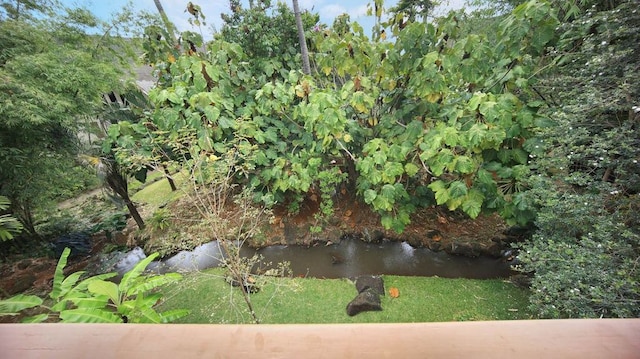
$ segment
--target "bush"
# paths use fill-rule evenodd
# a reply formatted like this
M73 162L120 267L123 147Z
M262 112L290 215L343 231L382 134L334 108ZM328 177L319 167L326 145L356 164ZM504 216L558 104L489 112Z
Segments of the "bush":
M613 10L614 2L604 7L590 7L574 21L566 21L557 29L561 34L559 42L553 52L557 51L557 64L539 82L540 95L550 107L548 113L558 126L540 131L540 151L531 156L538 175L530 178L535 189L529 193L540 208L536 222L538 229L532 239L522 245L521 259L524 271L533 272L531 307L542 318L590 317L640 317L640 277L638 266L640 259L640 224L637 200L640 189L639 142L638 121L640 117L637 101L640 91L636 74L640 61L630 45L637 42L640 20L636 1L622 1Z
M604 210L602 196L597 194L556 194L540 212L537 221L538 230L531 240L522 245L520 257L523 271L536 273L532 282L531 311L543 318L586 318L609 317L640 317L640 274L637 261L640 257L640 235L629 228L619 217Z

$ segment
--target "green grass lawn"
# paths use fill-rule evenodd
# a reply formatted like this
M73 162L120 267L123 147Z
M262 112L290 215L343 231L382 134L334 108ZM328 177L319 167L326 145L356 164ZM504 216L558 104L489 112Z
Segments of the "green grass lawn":
M168 181L163 178L156 181L145 186L134 194L132 197L132 201L143 203L152 207L156 208L169 202L184 194L180 187L185 182L185 174L180 172L173 174L173 177L178 190L174 192L172 192ZM164 174L159 172L154 172L154 176L164 176Z
M449 279L434 277L415 277L383 276L387 293L382 299L383 312L365 312L350 318L346 313L346 306L357 294L354 284L347 279L281 278L264 278L260 284L262 291L251 296L254 308L262 323L373 323L400 322L425 322L529 319L530 315L526 308L528 304L528 292L502 280ZM241 289L232 287L224 281L222 270L217 268L196 273L187 274L182 281L163 290L164 300L158 308L164 310L179 308L189 309L192 313L178 322L185 323L251 323L251 318L242 299ZM388 293L390 287L397 287L401 295L397 298L391 298Z

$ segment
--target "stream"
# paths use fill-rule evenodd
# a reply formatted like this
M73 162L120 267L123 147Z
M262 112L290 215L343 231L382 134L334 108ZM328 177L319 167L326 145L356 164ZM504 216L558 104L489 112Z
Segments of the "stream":
M320 278L337 278L354 277L366 274L374 275L435 276L450 278L467 278L476 279L505 278L512 274L509 263L499 258L482 257L472 258L452 255L442 252L435 252L425 248L415 248L404 242L385 241L380 243L368 243L355 239L344 239L340 243L310 247L294 245L275 245L255 250L245 246L241 247L241 255L247 257L257 254L262 256L262 263L272 264L261 269L274 268L279 262L288 261L294 276L306 276ZM148 269L158 273L194 271L219 266L222 252L217 242L211 242L199 246L191 251L182 251L172 257L151 263ZM136 248L121 260L116 267L117 272L123 273L130 269L140 260L146 256L140 248Z

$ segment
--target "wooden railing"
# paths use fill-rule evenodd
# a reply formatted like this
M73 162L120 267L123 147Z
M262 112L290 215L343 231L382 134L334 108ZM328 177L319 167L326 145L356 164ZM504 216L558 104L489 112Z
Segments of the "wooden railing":
M640 319L602 319L598 320L549 320L384 324L272 325L216 325L52 324L0 324L0 358L136 358L145 359L168 358L359 358L507 358L512 359L535 358L640 358Z

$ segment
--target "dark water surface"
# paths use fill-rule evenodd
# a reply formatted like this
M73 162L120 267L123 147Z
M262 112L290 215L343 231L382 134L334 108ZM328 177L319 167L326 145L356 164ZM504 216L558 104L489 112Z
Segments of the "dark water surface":
M292 245L276 245L257 250L246 247L241 247L241 255L249 257L257 253L263 257L263 263L276 263L289 260L294 276L307 276L321 278L333 278L354 277L366 274L380 275L425 276L436 276L450 278L467 278L482 279L507 277L511 274L509 264L500 259L484 257L474 258L449 255L443 252L434 252L425 248L414 248L404 242L386 242L371 244L353 239L346 239L337 244L311 247ZM219 265L222 253L217 242L211 242L197 247L192 251L183 251L170 258L151 264L149 269L160 272L201 270Z

